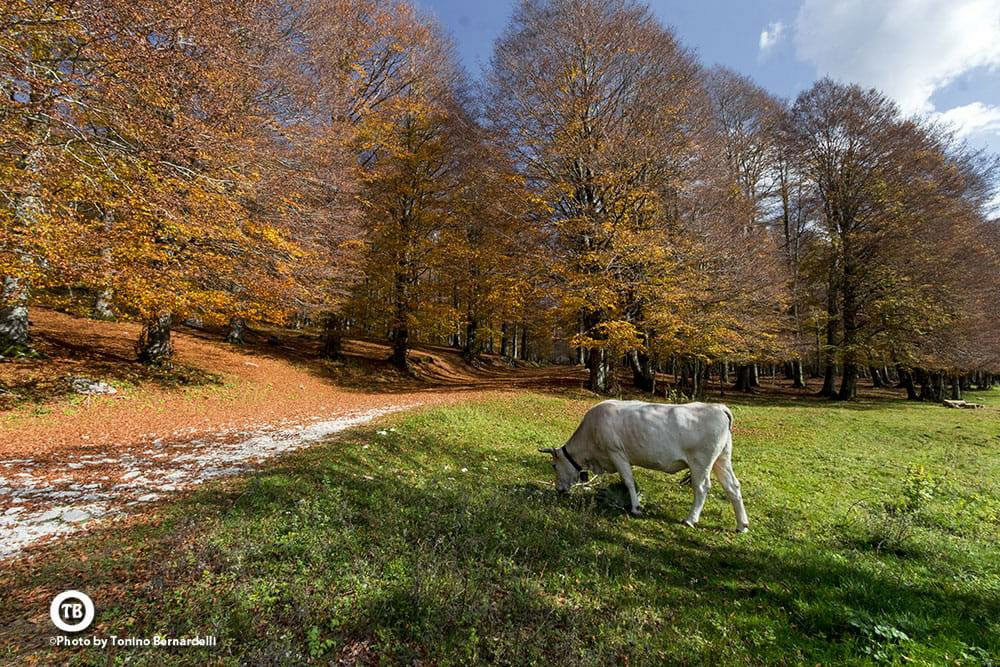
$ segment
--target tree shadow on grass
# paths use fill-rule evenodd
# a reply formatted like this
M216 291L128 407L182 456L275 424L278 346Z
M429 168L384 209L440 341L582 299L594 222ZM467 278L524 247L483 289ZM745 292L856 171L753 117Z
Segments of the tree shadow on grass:
M883 640L864 629L889 624L916 639L938 635L984 650L984 631L1000 614L1000 602L990 594L910 583L887 568L872 570L820 545L677 526L656 509L641 521L627 518L597 493L558 498L542 482L548 471L543 462L512 465L512 475L502 481L438 472L399 452L373 458L355 446L301 452L244 481L232 480L192 493L170 507L164 523L98 530L3 575L3 639L27 653L43 651L49 627L25 619L43 617L51 593L78 587L92 594L100 610L97 627L102 633L192 635L213 632L240 663L320 658L334 662L351 652L392 662L424 661L605 663L629 658L638 662L813 661L864 658L864 649ZM214 653L148 651L137 658L194 660Z

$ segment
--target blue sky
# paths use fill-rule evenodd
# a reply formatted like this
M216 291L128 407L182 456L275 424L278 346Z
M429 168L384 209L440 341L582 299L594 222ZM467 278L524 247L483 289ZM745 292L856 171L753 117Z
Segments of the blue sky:
M660 19L674 28L682 43L695 50L704 64L722 64L746 74L779 96L792 97L822 75L880 88L895 98L906 111L951 123L972 144L1000 153L1000 0L654 0L649 3ZM416 0L417 4L437 18L454 37L466 67L474 77L489 61L493 41L506 24L515 0L464 1L460 0Z

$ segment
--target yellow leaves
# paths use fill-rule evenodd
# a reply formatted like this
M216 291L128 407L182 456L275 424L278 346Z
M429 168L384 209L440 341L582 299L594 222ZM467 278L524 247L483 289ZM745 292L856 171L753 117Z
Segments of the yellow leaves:
M632 322L620 320L613 320L600 323L587 332L573 336L569 344L574 347L604 348L617 357L630 351L644 349L645 345L643 335Z

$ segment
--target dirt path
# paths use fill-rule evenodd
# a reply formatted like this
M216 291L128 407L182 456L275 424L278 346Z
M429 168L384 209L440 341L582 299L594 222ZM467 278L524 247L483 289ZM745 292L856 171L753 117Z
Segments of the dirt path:
M77 453L51 458L40 457L0 460L0 559L10 558L37 541L81 530L94 522L124 517L131 506L154 501L217 477L242 473L274 456L309 445L325 437L391 413L413 407L419 403L392 403L366 411L341 414L302 424L286 423L264 427L251 431L227 430L190 437L178 437L170 441L155 437L151 442L84 454Z
M28 403L0 413L0 560L9 559L40 540L79 531L95 523L124 517L139 504L155 501L217 477L241 473L271 457L314 443L329 435L400 410L470 399L518 388L566 381L566 372L541 369L470 368L445 348L425 348L412 356L424 377L401 383L376 363L388 351L374 343L352 342L353 361L346 367L356 380L375 383L375 392L342 387L337 367L314 360L306 339L293 341L285 351L277 347L235 348L194 331L174 335L177 362L216 380L188 386L163 386L141 374L147 371L134 362L131 347L139 328L135 325L98 322L38 309L32 313L34 339L46 358L0 365L0 387L65 386L77 377L110 382L117 392L107 396L58 395L42 403Z
M94 453L152 439L173 437L178 432L238 430L246 431L291 420L299 423L337 414L365 411L390 403L432 403L450 400L455 392L505 390L573 381L566 369L502 368L473 369L463 364L457 352L441 348L420 348L410 355L420 377L415 380L391 374L375 361L389 356L387 347L369 342L348 342L349 364L339 366L318 361L309 346L317 342L304 336L274 345L240 348L225 344L197 332L174 332L176 363L216 378L217 382L166 387L142 376L146 370L134 361L133 345L139 331L139 325L101 322L38 309L32 311L33 340L46 358L0 364L0 387L66 385L75 377L109 381L119 392L110 396L61 396L40 405L31 403L0 412L0 458L48 457L74 452Z

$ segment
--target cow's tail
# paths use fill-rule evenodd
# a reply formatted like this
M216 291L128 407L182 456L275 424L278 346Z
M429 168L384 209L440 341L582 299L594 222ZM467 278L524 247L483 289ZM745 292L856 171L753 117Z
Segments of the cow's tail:
M734 417L732 412L727 406L723 406L723 409L729 421L729 427L728 431L725 435L726 441L724 452L724 456L731 457L733 442L733 431Z

